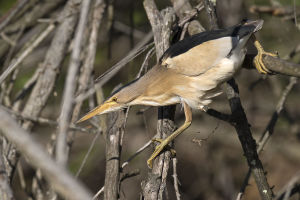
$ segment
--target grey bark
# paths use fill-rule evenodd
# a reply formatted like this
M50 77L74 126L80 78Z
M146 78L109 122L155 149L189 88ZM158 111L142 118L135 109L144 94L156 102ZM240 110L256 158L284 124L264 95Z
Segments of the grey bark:
M16 121L0 106L0 128L2 132L2 135L15 145L20 152L30 161L29 163L36 168L41 170L42 173L55 190L67 199L82 200L86 200L92 198L91 194L82 184L78 182L63 168L57 165L56 163L44 149L30 134L20 127Z
M174 20L174 12L172 9L168 8L160 12L157 8L155 2L152 0L145 0L144 5L148 18L151 24L155 42L157 61L162 56L164 52L170 46L169 42L171 30L171 26ZM171 155L170 151L165 151L154 160L153 167L152 171L148 175L147 180L142 182L142 191L144 199L150 200L157 199L163 199L163 194L165 190L166 184L166 180L169 168L170 163ZM165 138L169 135L174 132L175 128L174 118L176 106L168 106L166 107L162 107L158 109L157 135L155 135L159 138Z
M108 126L108 131L106 135L106 166L105 177L104 198L106 200L117 200L119 197L120 172L120 167L121 145L121 136L124 133L125 115L124 111L120 110L122 111L115 112L108 115L108 121L110 122Z

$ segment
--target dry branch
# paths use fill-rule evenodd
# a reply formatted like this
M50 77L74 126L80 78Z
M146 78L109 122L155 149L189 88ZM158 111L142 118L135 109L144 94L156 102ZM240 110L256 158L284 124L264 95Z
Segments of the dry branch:
M1 74L0 79L0 85L12 71L15 70L18 65L34 50L48 35L50 33L54 30L55 26L54 24L50 24L47 28L47 29L43 31L40 35L21 55L20 54L16 60L13 60L13 63L9 65L7 69Z
M296 77L300 77L300 64L298 64L286 61L282 59L273 57L272 56L264 55L263 57L263 61L266 67L273 72L284 75L292 76Z
M287 85L280 98L277 104L276 109L267 125L266 129L263 133L258 143L257 151L258 155L263 149L270 137L273 133L275 126L279 116L282 111L287 97L290 92L297 81L297 78L293 77L290 78L290 83ZM251 169L249 169L245 177L241 188L239 193L237 197L237 200L240 200L242 197L248 184L250 177L251 173Z
M78 12L78 0L69 0L61 14L61 15L66 16L57 29L53 39L51 45L48 50L44 61L42 65L41 64L42 71L29 97L22 113L23 116L38 117L40 113L44 107L53 89L56 78L60 70L61 64L66 54L68 45L74 29L77 19L77 14L70 15L70 13ZM14 148L10 148L8 155L8 159L10 164L7 169L10 178L18 160L19 155ZM29 131L34 124L30 121L25 121L22 125L22 127Z
M104 200L117 200L119 197L120 172L120 166L121 144L121 136L124 132L125 114L123 110L117 112L109 114L108 117L109 124L108 127L108 131L106 135L106 162L105 181L104 196Z
M10 181L8 176L7 175L5 167L5 163L4 161L5 157L2 151L2 149L0 149L0 199L3 200L14 200L14 198L12 190L10 186Z
M232 79L226 83L226 94L228 99L232 114L231 116L233 121L234 121L233 125L235 128L237 133L244 152L244 154L247 159L248 165L252 172L257 186L261 197L264 200L271 200L273 195L272 191L269 185L264 171L263 166L258 156L256 149L256 143L252 136L251 130L250 130L248 121L240 100L239 95L238 85L235 83L234 79ZM217 18L214 5L209 0L205 0L206 4L205 4L211 23L214 23L213 28L218 28L217 22Z
M155 2L152 0L144 0L144 6L153 31L156 50L157 61L169 47L169 43L171 31L171 27L174 20L174 12L172 9L168 8L160 12L157 8ZM163 198L163 194L165 190L166 184L166 180L169 169L171 154L168 150L157 157L154 161L153 167L152 171L148 175L147 180L142 182L142 187L143 197L148 200L161 199ZM162 107L158 109L157 135L155 135L159 138L165 138L173 132L175 128L174 118L176 106L169 106L165 107Z
M23 0L19 1L5 17L1 22L0 25L0 33L4 27L13 19L14 16L15 18L16 12L17 14L29 0Z
M278 195L273 199L277 200L289 200L291 196L293 196L295 194L300 192L300 172L299 172L295 174L290 180L281 190Z
M123 59L114 65L110 68L104 73L95 80L96 83L95 83L94 87L90 89L86 92L81 94L76 97L75 102L76 103L80 102L86 99L95 93L97 89L101 87L106 83L115 75L128 63L142 53L151 46L153 45L151 44L146 44L150 42L153 37L153 33L149 32Z
M17 147L18 150L31 162L28 162L36 168L40 169L42 173L52 186L58 192L67 199L86 200L92 198L91 193L82 185L78 182L64 169L56 164L52 158L48 155L41 145L36 141L34 139L29 133L22 129L12 117L0 106L0 118L1 116L0 126L3 136L4 136Z
M64 19L59 26L56 31L54 37L48 50L44 61L42 65L43 72L40 75L26 104L22 114L26 116L37 117L46 104L47 101L52 91L58 74L62 66L61 64L67 53L67 49L76 24L78 15L74 14L79 12L79 8L78 3L81 0L69 0L66 5L64 9L60 15ZM24 127L29 127L33 125L31 124L25 123Z
M271 200L273 194L268 183L263 166L258 156L256 149L256 143L252 136L248 121L240 100L239 95L238 87L233 78L226 84L226 92L232 114L233 123L237 133L243 149L245 157L247 158L248 165L252 172L261 197L264 200Z
M61 112L59 119L58 133L57 137L56 150L56 158L58 163L64 166L67 163L68 155L66 144L67 142L67 133L69 125L71 121L73 106L73 99L75 96L76 86L77 86L76 82L77 74L79 70L80 64L80 55L82 51L82 43L84 32L86 26L88 14L89 9L91 0L84 0L81 5L80 17L74 40L74 44L67 76L65 83Z
M63 3L66 1L64 0L52 0L50 1L37 1L26 4L18 14L18 19L14 22L10 24L8 24L4 27L3 32L9 36L12 40L15 40L20 29L25 28L23 29L27 29L31 27L37 23L37 20L50 13L57 8ZM9 44L8 44L1 39L0 40L0 57L3 57L7 52L8 47L9 49ZM27 10L31 10L28 13ZM22 11L26 11L27 12L22 12Z
M105 2L102 0L98 0L94 3L92 15L91 29L88 39L89 37L88 43L85 48L86 48L86 53L80 73L78 80L78 88L76 93L79 94L87 90L90 85L93 85L89 83L93 82L92 81L91 78L92 72L94 68L94 64L96 53L99 28L102 21L103 16L105 8ZM78 115L79 117L81 107L83 102L81 101L82 102L77 102L73 110L72 118L71 122L74 122L78 120ZM72 144L74 135L74 134L75 133L71 132L69 133L68 134L68 139L69 149Z

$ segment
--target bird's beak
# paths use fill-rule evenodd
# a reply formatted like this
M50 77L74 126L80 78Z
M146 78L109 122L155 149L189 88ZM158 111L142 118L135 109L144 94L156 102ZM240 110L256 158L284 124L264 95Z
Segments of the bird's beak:
M120 109L123 106L120 106L117 102L113 101L106 101L101 105L95 108L89 112L76 122L77 123L79 123L91 118L91 117L95 117L93 116L98 115L106 113Z

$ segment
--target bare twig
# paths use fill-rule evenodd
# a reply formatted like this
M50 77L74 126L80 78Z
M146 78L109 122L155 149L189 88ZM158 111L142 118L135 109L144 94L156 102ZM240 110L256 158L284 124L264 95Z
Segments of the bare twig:
M147 71L147 70L150 58L152 57L154 51L154 47L150 49L147 53L141 67L139 73L138 71L137 78L138 78L142 75L143 69L146 73Z
M56 158L58 163L64 166L67 161L68 155L66 147L67 137L67 132L69 124L71 120L71 115L73 107L73 99L75 94L76 86L76 79L77 73L79 69L80 63L80 55L82 48L82 41L84 30L86 26L87 18L90 4L91 0L84 0L81 6L81 9L79 22L74 41L74 45L73 50L71 55L71 59L68 71L67 79L66 79L61 112L59 119L58 134L57 138L56 151Z
M119 21L114 21L114 24L113 25L116 30L121 31L126 34L128 35L132 34L130 33L132 32L133 37L137 39L141 39L147 34L139 30L135 29L134 28L131 32L131 27L130 27L127 25Z
M99 190L98 191L93 197L92 200L94 200L98 198L104 191L105 187L104 186Z
M280 114L283 109L284 104L289 93L293 87L296 83L297 82L297 78L293 77L290 78L290 83L287 85L282 94L277 104L276 109L271 118L269 122L258 143L257 153L259 154L263 149L268 140L273 133L276 123ZM237 200L240 200L242 197L248 184L251 174L251 169L249 169L246 176L245 177L241 188L239 193L237 197Z
M297 78L295 77L291 77L289 83L284 90L277 104L276 109L271 118L267 126L258 143L258 145L257 152L260 153L263 149L266 143L272 134L273 134L275 126L279 116L282 111L284 107L285 102L288 95L292 89L293 87L297 82Z
M36 47L48 36L48 34L52 32L53 29L54 31L55 26L54 24L50 24L45 31L43 31L37 39L21 54L17 59L13 61L13 63L9 65L7 69L1 74L0 79L0 84L4 81L9 74L23 61Z
M246 115L240 101L238 87L233 78L226 84L226 91L227 97L229 101L230 107L231 107L232 117L234 121L234 125L243 149L246 159L247 157L248 165L252 172L262 199L265 200L271 200L273 195L268 183L261 161L259 159L256 149L256 143L252 136L252 135Z
M122 174L121 179L120 177L120 182L122 182L129 178L137 176L140 174L140 170L138 169L136 169L127 173Z
M91 27L90 28L91 30L88 39L88 43L85 48L86 48L86 54L84 57L83 66L82 66L78 81L78 88L76 93L79 94L84 91L88 89L89 85L92 81L91 77L94 66L95 57L96 53L98 36L98 31L102 20L105 7L105 2L102 0L96 0L93 6L92 18ZM72 121L72 123L78 120L78 119L82 105L83 102L79 102L74 106L71 123ZM74 138L74 133L69 131L67 141L68 139L68 152L72 145Z
M29 0L20 0L12 9L5 17L0 23L0 32L2 32L3 28L12 20L16 13L18 13Z
M214 3L210 0L204 0L204 4L205 6L206 12L210 21L210 30L213 30L218 28L217 20L216 11L215 5L212 4Z
M244 154L247 159L249 168L252 170L256 184L260 193L261 198L264 200L271 200L273 195L268 183L262 164L258 156L256 149L256 143L252 136L251 130L250 130L248 121L240 100L238 87L233 78L231 80L227 82L226 87L226 94L229 101L230 106L232 114L232 118L234 122L233 124L235 128L242 146ZM217 22L217 18L214 5L209 1L211 0L206 0L207 3L205 4L207 12L210 18L210 22L213 23L212 28L217 28L218 26Z
M263 57L263 61L266 67L267 68L273 72L284 75L294 76L296 77L300 77L300 64L298 64L286 61L282 59L273 57L268 55L264 55Z
M154 34L154 38L155 44L157 61L162 56L164 52L169 46L169 40L170 36L171 28L174 18L174 12L172 9L168 8L159 12L154 1L152 0L144 0L144 6ZM166 183L166 179L169 168L170 161L171 155L170 151L166 151L159 156L154 160L153 168L151 172L148 176L147 180L143 181L142 184L143 195L145 199L162 199L163 195L165 191ZM165 138L173 132L175 128L174 119L175 112L176 106L169 106L167 107L161 107L158 112L159 118L157 125L157 138Z
M177 158L175 157L171 160L173 160L173 172L174 186L176 197L177 200L178 200L182 199L180 197L179 187L178 186L179 182L177 172Z
M60 15L69 16L64 18L62 22L59 26L55 34L50 47L47 53L44 61L42 65L43 71L39 77L26 104L22 113L23 116L38 117L41 111L44 107L53 88L55 80L61 66L61 61L65 58L66 50L70 38L73 32L76 22L77 14L69 15L66 13L74 12L76 13L78 9L77 0L69 0L65 7ZM15 148L10 148L8 153L9 157L8 157L10 164L9 168L11 168L9 175L10 176L12 175L14 166L15 166L18 160L19 156L18 152L16 152ZM25 121L21 126L27 130L32 129L33 123L30 121Z
M145 144L139 149L131 156L123 163L121 167L122 169L126 167L129 163L131 160L132 160L138 155L142 152L152 144L152 140L149 141Z
M116 113L112 113L108 115L110 124L108 127L108 132L106 136L106 165L105 180L104 199L107 200L117 200L118 198L119 192L120 170L120 162L121 148L120 143L122 132L124 132L125 114L122 110Z
M286 185L285 185L274 199L277 200L287 200L294 194L300 191L300 172L296 173Z
M42 146L39 145L29 133L20 128L16 121L1 107L0 108L0 115L1 119L0 124L0 128L4 136L11 142L30 160L30 164L37 168L41 169L42 173L57 192L58 192L63 196L68 199L86 200L92 198L91 193L78 182L64 169L56 164L45 151Z
M86 99L95 93L97 89L101 87L108 81L118 72L129 62L133 59L139 55L151 46L152 46L152 44L146 45L152 38L153 36L152 32L149 32L144 38L144 39L135 46L127 55L127 56L113 66L103 74L95 80L96 83L93 88L92 88L85 93L83 93L76 97L75 102L76 103L77 103Z
M178 22L178 26L182 27L189 22L195 18L198 14L204 7L203 2L200 2L199 4L192 9L192 8L187 12L183 13L187 16L181 18L180 21ZM175 11L176 13L180 11L182 10L182 7L177 9L180 9L176 12L176 9ZM172 0L173 3L177 2L176 0ZM184 2L184 4L188 4L186 3L188 2ZM189 5L185 5L187 6Z
M265 13L270 14L276 16L280 16L293 15L293 11L294 11L292 6L285 6L287 7L279 6L262 6L252 5L249 9L251 13Z
M23 115L23 114L16 111L12 110L9 109L4 107L5 111L11 113L9 114L14 115L18 118L24 121L30 121L35 122L41 124L46 124L52 126L57 126L58 124L58 122L57 121L46 118L40 117L32 117ZM68 128L74 131L79 131L87 133L94 133L98 132L90 129L83 128L72 124Z
M4 158L3 157L4 155L0 147L0 199L5 200L14 200L14 198L12 190L10 186L10 181L7 175L4 162Z
M86 163L89 156L96 142L96 141L98 138L101 132L99 130L98 132L94 137L91 144L90 145L88 150L84 157L83 161L82 161L78 170L75 175L76 178L78 178L83 168Z

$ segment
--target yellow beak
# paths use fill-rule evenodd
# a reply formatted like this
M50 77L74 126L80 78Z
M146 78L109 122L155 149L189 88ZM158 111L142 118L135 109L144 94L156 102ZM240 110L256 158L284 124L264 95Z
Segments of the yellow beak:
M95 116L96 115L98 115L103 114L108 112L113 111L117 108L119 107L118 103L114 101L109 101L111 102L105 102L101 105L95 108L89 112L76 122L77 123L79 123L87 120Z

